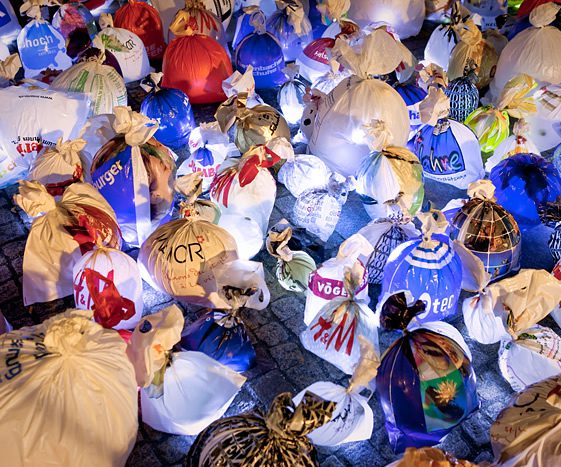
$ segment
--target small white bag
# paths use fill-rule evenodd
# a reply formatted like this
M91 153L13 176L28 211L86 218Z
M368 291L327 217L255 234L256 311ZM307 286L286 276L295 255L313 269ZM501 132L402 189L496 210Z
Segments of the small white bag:
M137 382L141 389L141 408L143 421L154 429L168 433L184 435L196 435L214 421L222 416L247 378L241 375L200 352L172 352L172 347L180 340L184 322L181 311L175 304L143 319L134 331L127 350L127 354L132 362L136 372Z
M247 96L246 108L251 108L261 104L266 104L255 90L255 82L253 74L253 65L249 65L243 74L236 70L232 75L223 81L222 88L227 98L239 95L241 93L245 93Z
M354 234L340 245L337 256L326 261L316 270L310 274L305 306L304 319L305 324L309 325L322 308L336 298L347 297L347 293L344 285L345 269L354 265L358 260L364 265L374 249L366 238L359 234ZM354 290L356 300L368 300L368 288L367 275L365 274L358 288Z

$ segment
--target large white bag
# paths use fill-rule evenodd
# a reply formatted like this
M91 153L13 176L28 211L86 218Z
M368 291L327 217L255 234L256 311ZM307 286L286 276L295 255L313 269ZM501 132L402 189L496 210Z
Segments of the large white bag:
M120 250L103 247L99 247L87 253L74 265L73 272L74 296L76 307L80 309L93 310L95 321L106 327L118 330L123 329L133 329L137 324L142 316L143 309L142 282L139 269L135 260Z
M115 117L113 113L97 115L88 118L85 124L80 131L79 138L84 140L87 143L81 152L84 172L84 180L91 184L91 167L94 157L101 147L111 139L115 137L116 133L113 127Z
M344 176L351 176L355 174L362 161L371 151L364 140L362 125L373 120L380 120L385 122L392 136L391 144L398 146L406 146L409 134L409 113L403 99L392 87L382 81L371 77L393 72L403 60L403 53L398 43L383 28L376 30L366 37L362 43L360 53L356 53L342 38L337 39L333 51L338 61L355 74L342 81L325 97L320 97L317 112L313 119L313 128L309 143L311 153L321 158L334 171Z
M44 89L28 86L13 86L0 90L0 121L0 141L2 154L7 164L2 163L3 169L0 173L0 186L8 185L25 177L36 156L44 148L55 146L60 137L64 141L76 138L80 130L84 125L89 112L89 99L84 95Z
M0 441L2 445L2 464L11 466L32 467L40 465L54 465L64 467L88 467L94 465L101 467L124 466L135 444L138 429L137 392L134 370L125 353L126 344L116 331L105 329L91 320L91 311L69 310L36 326L26 327L0 336L0 370L3 377L0 387Z
M141 408L143 421L154 429L174 434L189 435L196 435L214 421L222 416L247 378L200 352L172 352L172 348L181 338L184 321L181 311L175 304L143 319L133 332L127 351L135 369L138 384L141 388Z
M345 289L345 297L335 298L323 307L312 320L309 326L301 333L300 340L305 348L338 368L345 373L350 375L354 373L359 363L360 358L359 335L363 337L372 344L376 352L379 353L378 338L378 320L366 301L359 300L355 295L355 291L361 290L365 275L364 267L357 260L351 268L346 268L343 284Z
M90 229L106 246L119 247L121 240L115 214L109 205L92 185L81 183L75 183L68 187L58 204L41 183L21 181L18 194L14 198L14 202L30 216L34 218L26 244L23 261L23 296L24 306L39 302L46 302L73 294L73 280L72 273L73 267L83 254L91 249L96 239L89 234Z

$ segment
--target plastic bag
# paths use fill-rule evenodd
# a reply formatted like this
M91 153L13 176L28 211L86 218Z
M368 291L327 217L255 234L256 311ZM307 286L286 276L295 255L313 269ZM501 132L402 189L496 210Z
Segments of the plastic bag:
M18 35L21 30L18 19L9 0L2 0L0 3L0 11L2 14L2 19L0 22L0 39L3 44L10 45L15 39L16 41Z
M201 173L203 182L202 188L204 192L208 191L212 182L217 174L222 163L225 159L239 157L240 153L234 144L230 142L228 136L220 130L219 122L202 123L191 131L189 138L189 144L190 156L182 163L178 169L178 175L185 175L191 173Z
M63 36L66 40L68 55L74 59L82 52L91 46L91 42L96 35L98 31L94 18L88 8L82 4L77 2L72 2L61 5L52 18L52 24Z
M313 38L312 33L312 26L305 11L301 0L276 0L277 11L268 17L267 22L267 31L277 38L283 50L284 58L287 62L294 61Z
M479 92L475 84L479 80L475 72L476 66L473 61L469 61L469 63L464 69L464 75L451 81L444 91L450 101L450 108L449 117L461 123L464 122L469 115L479 107Z
M561 387L561 376L556 376L544 380L532 385L513 397L508 406L498 415L491 427L490 433L492 446L496 461L500 465L508 465L514 467L521 467L529 465L555 465L561 461L561 455L559 451L559 432L561 428L561 407L558 394Z
M304 395L303 401L297 406L293 403L291 393L280 393L274 399L266 416L259 412L247 413L221 419L215 422L199 435L191 447L184 462L186 467L207 466L215 464L243 465L253 463L257 465L286 467L299 465L309 467L318 466L317 455L313 445L306 435L329 421L335 405L309 393Z
M427 95L425 91L420 87L412 83L396 84L394 87L403 99L407 106L409 114L410 128L409 139L411 139L423 124L420 119L419 104Z
M447 71L451 55L456 45L459 41L459 36L456 30L461 20L461 15L452 15L450 23L438 25L431 34L425 46L424 53L424 58L425 62L436 64Z
M256 353L240 316L240 309L247 308L262 310L268 305L270 298L269 292L265 283L263 267L261 263L239 260L229 264L221 270L225 273L217 279L222 285L218 293L224 301L224 309L219 311L212 311L204 314L182 332L181 345L182 349L202 352L222 364L227 366L235 371L242 372L246 371L254 366L256 358Z
M350 7L349 16L357 21L366 23L381 22L389 24L401 39L405 39L409 37L415 36L420 32L425 16L425 0L384 0L376 2L372 2L368 0L353 0Z
M271 256L277 259L275 271L277 279L282 287L287 290L295 292L304 292L308 289L308 285L310 274L316 270L316 264L312 257L304 251L292 251L288 244L292 237L292 228L286 220L282 219L270 229L266 240L267 250Z
M335 44L335 39L328 37L322 37L311 42L305 47L296 60L296 64L299 68L301 76L309 81L309 82L314 83L324 75L332 70L328 54ZM340 69L340 66L337 62L336 69Z
M466 9L470 12L475 23L484 31L497 28L496 18L507 14L507 1L503 0L466 0L463 4Z
M102 146L96 154L91 167L93 184L114 208L125 240L131 245L140 246L156 227L170 218L174 197L173 184L176 168L173 155L170 150L152 138L158 127L158 123L138 113L131 111L130 107L114 107L113 129L117 135Z
M281 111L287 122L293 125L299 123L302 116L305 104L304 101L304 96L306 93L306 86L301 80L297 79L298 71L298 65L290 64L285 67L283 71L289 79L279 88L277 99Z
M521 235L519 227L512 215L504 208L495 202L494 192L495 188L490 180L480 180L469 185L468 189L469 201L460 208L451 220L450 237L459 241L482 261L492 280L496 280L519 270L521 257Z
M493 154L487 161L485 165L485 170L489 172L502 160L507 158L513 155L522 153L525 154L529 153L533 154L540 155L540 152L534 143L527 136L529 129L528 125L524 119L519 119L514 125L513 134L505 139L498 145Z
M358 234L362 235L372 246L373 250L369 256L366 265L368 276L368 282L372 284L379 284L382 282L384 271L388 258L393 250L406 241L417 237L421 234L407 218L381 218L371 222L359 230Z
M426 177L440 182L449 184L465 190L469 184L484 177L484 171L478 139L472 130L464 124L448 118L450 106L450 101L441 89L430 87L428 97L420 104L421 118L427 124L418 132L413 141L413 151L418 157L423 167L423 172Z
M189 435L196 435L224 413L245 381L244 377L200 352L172 352L172 346L180 340L180 334L184 321L181 311L175 304L161 311L144 318L134 330L127 351L135 369L137 382L141 388L140 401L143 422L156 430L174 434Z
M263 246L264 240L264 234L258 222L250 217L244 216L237 214L220 215L217 224L230 233L236 240L238 255L240 259L247 260L251 259L259 253Z
M327 97L319 99L318 110L314 118L313 129L309 142L309 148L312 153L322 159L334 171L344 176L355 175L362 161L370 151L364 140L364 135L361 125L372 120L384 121L393 138L389 143L395 146L405 146L409 133L409 115L404 101L392 87L380 80L371 77L395 71L403 59L403 54L396 41L383 29L377 29L365 38L362 44L360 53L356 53L344 40L338 39L334 49L340 62L352 70L355 75L344 80L334 88Z
M426 307L422 301L416 301L407 292L399 291L395 295L384 294L377 307L382 327L392 330L406 330L403 335L393 343L383 355L376 379L377 390L385 417L385 423L392 449L397 453L401 453L408 447L430 446L440 443L447 434L479 407L476 389L476 376L471 364L471 355L460 333L451 325L441 322L430 322L417 327L414 316Z
M104 327L118 330L123 329L133 329L141 319L143 311L142 283L138 266L135 260L121 250L100 246L95 249L86 253L73 267L73 280L74 296L76 307L80 309L93 310L94 320Z
M310 274L308 285L304 315L304 324L309 325L323 307L327 305L334 299L349 297L344 285L345 269L352 267L358 260L363 266L374 249L365 237L359 234L354 234L340 245L337 256L326 261ZM366 273L361 281L360 286L353 291L356 300L368 301L368 284Z
M329 181L330 174L329 170L323 161L315 156L306 154L299 154L297 155L292 152L280 168L277 177L279 182L283 184L293 196L297 198L305 191L314 188L323 187L327 185Z
M265 104L261 97L255 92L255 82L253 74L253 66L249 65L246 69L243 74L236 70L233 74L223 81L222 86L224 92L228 99L234 96L244 95L246 100L245 105L248 108L252 108L258 105L263 105Z
M74 65L62 73L53 80L51 87L58 90L83 93L87 94L91 101L91 111L92 115L112 113L114 106L127 106L127 91L124 80L112 66L102 64L105 59L104 52L104 46L100 39L96 38L93 42L101 52L99 56L87 60Z
M396 293L402 290L408 290L415 301L422 300L426 306L426 311L416 317L417 321L423 323L445 319L455 314L461 289L462 275L462 261L455 251L449 238L443 232L449 224L440 211L416 214L422 223L422 237L403 243L391 252L386 263L380 296Z
M231 97L217 108L215 115L222 131L226 132L233 127L235 128L234 141L239 150L243 153L249 151L252 146L266 144L275 138L280 137L285 138L290 142L290 130L286 121L282 115L274 108L265 104L258 105L248 108L246 104L248 96L245 92Z
M561 31L556 27L549 25L554 19L560 7L552 2L534 8L530 15L530 22L532 26L516 35L505 47L498 61L494 80L491 84L491 91L496 96L510 79L521 73L528 74L540 83L561 84L561 49L552 45L561 42Z
M55 196L61 196L66 187L73 183L83 181L83 168L80 151L84 148L86 142L81 139L77 139L63 142L60 137L55 147L47 149L35 160L30 172L30 179L39 182L44 185L50 195Z
M435 464L444 467L477 467L477 464L474 464L466 460L458 459L452 454L437 448L429 447L417 448L407 447L402 458L385 466L388 467L408 467L431 466Z
M67 188L58 203L47 192L46 188L38 182L20 181L19 192L14 198L14 202L30 216L34 219L26 244L23 261L23 300L25 306L40 302L46 302L73 294L73 283L72 270L74 265L84 253L93 248L94 240L86 227L96 232L103 244L112 247L119 247L121 239L114 211L93 186L83 183L74 183Z
M34 5L29 1L23 3L20 8L20 13L25 14L33 19L19 32L17 39L18 50L25 72L25 78L35 78L42 72L48 69L55 70L64 70L68 68L72 65L71 59L67 54L66 46L64 37L53 27L45 20L41 16L41 10L39 5Z
M330 422L315 430L307 436L316 444L322 446L334 446L345 443L370 439L374 427L372 410L368 404L368 399L360 394L360 393L376 375L380 360L372 344L359 335L361 350L361 357L358 365L347 387L343 387L330 382L323 381L312 384L295 396L293 400L296 404L300 403L306 392L314 393L323 399L335 402L336 406L332 416Z
M82 162L84 179L91 184L91 165L96 154L105 143L116 136L113 124L115 118L113 114L103 114L88 118L79 133L79 138L85 141L86 144L80 153Z
M68 140L76 138L80 129L84 126L89 110L89 101L85 96L24 86L13 86L0 90L0 114L12 116L10 118L0 119L0 126L1 144L6 162L1 164L0 177L0 185L5 186L25 177L37 154L45 147L55 146L58 139Z
M133 368L125 354L125 343L117 333L103 328L91 320L91 311L70 310L51 318L39 325L23 328L0 336L1 372L6 376L0 386L0 407L4 415L0 421L0 439L4 447L3 458L8 465L30 466L44 465L46 461L62 466L92 466L92 459L99 466L124 466L136 442L138 426L137 407L137 391ZM73 439L72 443L61 443L61 437ZM99 441L92 444L92 438Z
M174 185L175 191L184 197L184 200L179 202L180 210L179 208L180 217L185 218L195 218L217 224L222 216L218 205L212 201L200 198L202 192L203 180L200 172L198 172L182 176L177 178Z
M387 206L395 206L396 210L400 210L404 216L413 216L421 208L424 196L424 189L422 177L423 172L421 164L417 156L405 148L388 145L391 136L384 121L374 120L363 125L371 152L369 156L363 160L357 173L356 191L360 196L366 210L372 218L385 217Z
M306 329L301 333L300 337L303 347L337 367L345 373L350 375L354 373L360 361L360 351L358 339L360 335L373 346L375 352L379 354L378 337L378 320L365 301L358 299L354 294L362 289L365 276L365 269L357 260L351 268L345 268L343 283L346 297L334 298L327 304L321 308Z
M214 12L210 11L204 3L194 0L186 0L184 8L178 11L169 27L168 38L168 42L171 42L174 38L190 34L186 31L190 28L194 34L206 35L212 38L218 42L228 51L228 46L222 22Z
M304 228L310 233L318 237L321 241L326 242L333 233L339 220L342 208L346 201L352 182L351 178L342 179L334 174L332 174L326 186L307 189L299 195L294 206L293 217L295 225Z
M175 149L181 148L188 143L191 131L196 127L195 119L191 105L186 94L180 90L160 87L159 83L162 77L162 73L152 73L148 79L141 85L148 93L142 102L140 112L151 119L155 119L158 123L158 128L154 136L160 143Z
M102 14L99 20L101 31L98 35L105 47L105 49L110 51L116 58L120 65L125 83L129 83L140 80L149 74L151 70L146 49L140 37L128 30L118 27L114 27L111 15L107 14Z
M162 21L158 12L154 7L146 3L136 0L128 0L128 2L120 7L115 13L114 21L115 27L129 30L140 38L145 47L149 59L161 59L164 53L165 45Z
M0 52L0 88L5 88L11 86L14 82L15 77L19 71L22 65L19 55L17 53L10 55L8 50L5 55ZM0 4L0 11L1 9L1 2ZM2 43L0 42L0 48Z
M277 39L270 33L266 31L264 13L258 10L251 14L250 23L254 28L253 32L242 39L235 50L234 62L237 70L243 73L250 66L252 66L255 79L255 84L257 89L263 89L272 88L282 84L286 81L286 77L282 71L285 65L283 50Z
M229 56L224 48L216 41L208 36L194 34L179 37L170 42L164 56L163 68L164 78L162 84L166 87L179 89L186 93L192 104L205 104L224 101L225 97L222 87L222 82L232 74L232 68Z

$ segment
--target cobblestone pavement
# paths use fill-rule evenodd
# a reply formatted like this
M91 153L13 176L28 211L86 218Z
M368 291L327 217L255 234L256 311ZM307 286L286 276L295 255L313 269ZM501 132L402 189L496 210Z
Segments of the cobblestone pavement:
M262 251L254 260L264 262L267 282L271 292L271 305L263 311L246 310L242 315L257 352L257 366L246 374L248 380L225 415L231 415L256 408L265 409L279 392L290 391L295 394L314 382L325 380L345 385L347 378L341 371L307 351L300 345L299 334L304 329L303 316L305 296L289 292L281 288L272 274L275 260ZM15 327L33 324L74 305L72 297L42 305L25 308L22 302L22 262L25 243L30 224L21 211L15 209L11 198L16 190L14 186L0 192L0 310ZM489 426L508 401L512 391L500 375L496 358L498 345L483 346L466 339L471 350L473 363L478 379L478 392L482 408L448 436L441 446L459 457L478 462L492 459L489 432ZM374 431L371 440L348 444L332 449L318 448L321 464L326 467L347 466L383 466L396 459L389 446L380 405L374 395L369 402L374 412ZM178 466L194 438L160 433L141 423L137 442L128 462L128 466ZM345 206L336 231L325 245L310 245L308 251L318 263L333 256L339 243L370 221L357 197L352 194ZM536 267L551 268L553 264L546 245L548 230L543 226L523 235L523 267ZM279 184L277 201L271 217L271 226L283 217L290 219L295 199ZM170 297L154 290L144 283L145 313L152 313L172 303ZM462 196L462 192L428 183L426 198L441 208L449 199ZM397 338L397 333L380 331L380 343L382 352ZM183 306L187 325L200 316L201 310ZM196 109L198 121L209 121L214 109L206 108ZM408 44L418 56L426 39L426 33L422 38ZM452 322L465 335L465 329L462 318L459 314ZM370 288L373 309L379 292L379 288ZM544 323L560 332L551 319ZM274 103L274 96L263 95L267 102ZM137 249L128 251L135 258Z

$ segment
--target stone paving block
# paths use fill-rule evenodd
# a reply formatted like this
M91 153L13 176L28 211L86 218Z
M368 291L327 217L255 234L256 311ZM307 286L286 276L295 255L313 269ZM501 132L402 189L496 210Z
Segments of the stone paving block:
M14 223L18 223L19 219L15 213L10 210L10 208L5 205L2 205L3 209L0 209L0 226L2 226L2 230L5 226L5 224ZM5 199L1 201L5 202Z
M369 442L354 442L344 444L337 452L338 459L354 467L383 467L387 465L386 459L382 456L378 450L373 447Z
M440 445L438 445L440 448L449 452L453 452L456 457L463 459L469 459L474 457L479 450L477 446L468 444L462 437L462 431L460 425L451 431Z
M274 315L282 321L286 321L295 316L302 321L305 298L305 293L292 293L279 299L272 303L269 307Z
M182 461L195 439L195 436L181 436L169 435L166 439L154 445L155 447L155 451L160 459L167 464L177 463Z
M273 313L267 308L263 310L242 309L240 315L244 323L248 329L254 330L269 323L276 322Z
M158 458L154 452L152 445L148 443L140 443L135 445L135 446L127 461L126 466L129 467L145 466L156 467L162 466L162 462Z
M249 384L245 384L240 391L236 396L234 400L226 412L224 416L232 416L247 412L254 410L258 407L258 402L256 399L255 394Z
M270 348L287 341L288 335L286 330L280 323L276 322L270 322L255 330L257 337Z
M3 225L0 231L0 245L17 239L22 238L28 233L22 224L14 222L14 223L7 224Z
M254 342L254 347L256 354L256 363L254 367L244 373L244 375L249 381L254 380L260 376L265 374L274 369L277 368L276 362L273 360L269 351L265 344L258 342L256 344L256 339L252 338L252 342Z
M288 392L295 393L294 386L288 381L277 368L259 377L253 384L253 388L257 396L264 406L268 408L273 400L279 393Z
M474 461L477 465L481 464L485 462L493 462L494 458L491 452L487 451L481 452L474 460Z
M306 361L305 355L304 354L300 346L292 342L286 342L271 348L270 353L277 363L278 366L283 372L293 367L304 365Z
M489 442L489 432L491 424L491 420L484 415L480 410L466 420L462 425L462 429L465 434L465 438L469 440L476 446L481 446Z
M0 285L0 303L11 302L9 303L17 302L21 300L21 293L19 289L14 280L8 280Z
M323 467L345 467L345 464L341 463L338 458L334 455L332 455L323 460L320 465Z
M166 304L172 301L172 298L167 294L154 289L147 283L143 280L143 297L144 307L149 310L159 305Z
M293 367L285 371L285 373L289 381L293 383L296 388L297 393L298 392L311 385L319 381L323 381L327 380L325 369L323 367L318 361L313 361L308 357L305 364Z
M276 207L284 218L286 218L289 222L293 223L293 211L296 200L293 196L290 195L277 200L275 204Z
M0 282L2 282L6 281L11 278L12 274L12 271L8 265L8 261L0 257Z
M307 328L303 320L304 314L304 305L302 305L301 310L296 314L292 316L284 321L285 326L299 339L300 334Z

